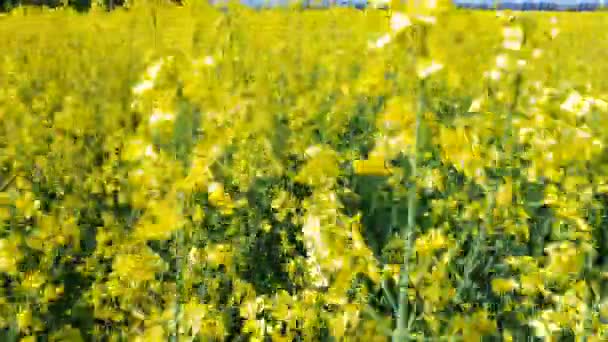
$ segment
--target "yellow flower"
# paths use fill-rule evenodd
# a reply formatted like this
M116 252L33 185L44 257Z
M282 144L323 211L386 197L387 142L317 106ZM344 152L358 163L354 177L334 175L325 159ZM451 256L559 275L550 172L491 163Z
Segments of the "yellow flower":
M428 285L422 288L420 292L423 298L429 302L429 305L433 306L433 310L440 310L455 294L455 289L448 285L439 281L433 281Z
M523 42L524 34L522 28L517 26L508 26L503 29L503 35L504 39L503 44L503 48L510 50L516 50L514 51L520 50Z
M471 318L472 324L475 330L479 331L480 333L485 334L492 333L496 331L496 322L489 317L489 313L485 310L481 310L474 313Z
M392 277L396 284L398 282L401 266L401 264L385 264L383 270L383 272L385 276Z
M231 215L235 206L229 194L224 191L223 184L218 182L211 182L208 187L208 194L209 202L214 206L220 209L220 212L224 215Z
M32 314L31 310L27 309L24 309L17 314L17 324L19 328L20 331L24 331L32 326L33 322Z
M394 97L389 100L383 113L380 115L376 124L377 128L386 132L395 132L413 128L415 123L415 111L412 106L411 101L401 97Z
M15 202L16 208L23 214L25 218L29 218L33 216L35 212L39 209L39 201L35 200L34 194L28 191L24 195L19 197Z
M135 229L136 236L143 239L150 240L162 240L170 238L174 231L181 228L183 222L183 218L176 207L176 201L168 198L164 200L150 203L146 212L142 218L138 222Z
M37 290L41 288L46 282L46 280L43 274L38 271L36 271L28 274L27 274L22 282L22 286L28 289Z
M313 152L309 151L310 155L306 163L295 177L295 180L312 186L316 186L325 185L333 183L340 174L339 161L339 155L332 149L324 147L318 147L316 146L312 148Z
M546 322L550 329L554 331L558 329L563 327L567 327L571 321L570 315L565 312L557 311L549 309L551 310L545 310L541 313L541 317L545 323Z
M514 340L513 335L510 330L506 329L503 332L502 336L504 341L507 342L513 342Z
M549 255L548 260L547 271L551 274L557 276L559 275L566 276L575 274L579 272L583 266L585 254L580 251L580 249L571 242L564 241L560 243L553 243L546 247L545 250Z
M212 305L208 304L202 304L191 302L186 304L184 310L184 319L187 323L187 327L192 328L193 335L197 335L201 330L204 327L205 323L213 313L214 309Z
M84 341L82 337L79 329L75 328L70 325L66 325L50 336L49 340L54 342L57 341L65 341L82 342Z
M211 266L215 266L224 265L228 268L232 265L232 255L231 246L224 244L216 244L207 246L206 251L206 260Z
M43 296L45 301L49 302L56 301L64 292L64 286L62 285L56 286L48 284L47 285L44 289L44 293Z
M154 325L150 327L146 327L143 334L134 338L135 342L161 341L165 341L167 337L164 329L162 325L158 324L159 325Z
M398 12L394 12L391 17L390 20L391 31L394 33L398 33L403 30L412 25L412 23L408 16L402 13Z
M154 279L156 273L162 270L163 262L161 258L146 247L145 247L136 253L120 254L116 256L113 265L113 270L120 279L126 281L137 281L135 282L149 281Z
M431 229L430 231L416 239L415 246L416 251L420 256L432 254L435 251L448 247L449 241L440 229Z
M11 200L10 195L8 192L1 191L0 194L0 207L7 206L8 206L11 204Z
M507 293L513 291L520 285L513 279L497 278L493 278L495 279L492 279L491 284L493 292L498 293L496 294L503 295Z
M148 142L142 138L135 138L126 142L126 145L123 150L123 158L128 161L136 161L143 160L144 158L152 160L158 159L158 155L153 145Z
M192 221L195 223L201 223L204 219L205 218L205 214L201 206L200 205L196 205L194 209L194 211L192 215Z
M507 177L505 183L500 186L498 191L496 195L496 203L498 207L507 207L511 206L512 202L512 188L513 186L512 181L510 177Z
M416 67L417 67L417 74L420 79L424 79L442 70L444 66L442 64L435 61L429 60L423 60L419 61Z
M21 257L18 246L15 240L11 239L0 239L0 272L14 273L17 272L17 264Z
M391 174L391 170L387 167L384 159L380 157L373 157L367 160L358 160L354 161L354 168L355 174L362 175L387 176Z
M544 281L542 276L539 272L535 272L530 274L521 275L520 279L521 285L521 293L525 295L530 296L534 295L540 292L544 292L545 288L544 287Z

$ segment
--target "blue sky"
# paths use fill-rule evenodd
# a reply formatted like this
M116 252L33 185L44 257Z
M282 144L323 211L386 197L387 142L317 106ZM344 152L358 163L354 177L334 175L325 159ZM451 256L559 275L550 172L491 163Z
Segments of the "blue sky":
M601 6L608 1L596 0L500 0L498 3L499 7L517 9L544 9L567 10L589 10ZM304 0L313 2L319 7L327 7L333 4L344 6L357 7L365 7L367 0ZM290 0L239 0L243 4L252 7L267 7L286 6ZM457 6L482 8L493 7L496 0L455 0L454 2Z

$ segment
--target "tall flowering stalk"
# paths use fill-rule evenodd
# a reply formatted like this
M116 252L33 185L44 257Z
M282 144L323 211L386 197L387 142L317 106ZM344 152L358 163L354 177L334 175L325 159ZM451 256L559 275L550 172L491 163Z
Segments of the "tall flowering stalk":
M415 239L418 188L417 185L417 172L420 152L418 146L420 139L420 125L422 120L425 107L424 88L424 79L421 79L419 83L418 108L416 113L414 150L411 154L410 158L411 176L408 186L409 190L408 197L408 209L407 226L405 226L401 233L405 240L404 251L404 260L402 266L399 282L399 296L397 320L397 327L393 337L393 341L401 341L409 335L409 298L408 293L410 276L409 263Z
M435 17L430 15L440 8L436 2L424 2L409 5L405 14L401 12L393 12L391 18L391 27L392 35L381 38L382 43L394 39L399 43L403 42L405 37L414 38L409 41L414 46L412 58L418 78L417 83L418 92L415 106L414 141L405 152L409 154L409 180L406 185L408 189L407 202L407 224L401 229L401 235L404 242L403 251L403 262L401 266L398 286L399 290L398 307L396 314L396 326L392 338L394 342L401 341L406 341L411 338L410 331L414 318L414 313L410 312L410 301L409 288L411 273L409 266L416 239L416 219L418 208L417 198L418 194L418 180L422 148L421 127L424 123L424 116L427 110L426 99L426 79L443 68L443 65L431 60L428 45L428 32L430 28L436 21Z

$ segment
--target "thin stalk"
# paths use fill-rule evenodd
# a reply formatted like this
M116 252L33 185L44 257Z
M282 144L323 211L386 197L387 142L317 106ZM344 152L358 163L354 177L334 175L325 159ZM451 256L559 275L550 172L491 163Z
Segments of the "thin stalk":
M179 318L181 309L180 305L181 299L182 282L183 282L181 271L181 248L183 245L183 235L181 230L177 232L176 251L176 300L174 310L174 336L172 340L174 342L179 342Z
M386 280L382 280L382 287L384 295L388 301L392 308L394 313L397 313L399 309L398 303L396 299L394 298L393 293L388 287Z
M151 12L151 16L153 28L153 37L154 47L156 51L157 47L158 36L157 38L158 28L158 24L157 11L156 7L152 7Z
M493 227L494 223L494 210L496 206L496 200L495 196L497 191L497 184L494 182L492 182L492 186L489 193L487 195L487 204L486 219L486 223L481 225L478 238L477 252L481 254L481 256L485 256L487 251L486 243L487 231ZM492 263L492 258L484 266L484 273Z
M410 157L411 175L411 180L408 197L408 216L407 225L402 232L405 241L404 250L404 257L399 284L399 309L397 315L397 328L393 336L393 342L409 340L409 329L408 325L409 311L408 291L409 283L409 261L415 237L417 202L417 165L419 157L420 127L425 107L425 101L424 94L425 84L423 79L419 84L418 108L417 109L415 127L415 135L414 150Z
M175 253L176 259L176 298L174 310L174 336L171 340L174 342L179 342L179 332L180 326L179 324L181 312L181 304L183 300L183 291L184 287L183 280L183 273L184 259L183 254L185 247L185 227L181 227L176 233ZM178 200L180 204L180 210L183 214L184 202L184 196L181 192L178 196Z
M471 281L470 275L478 266L474 265L479 262L479 258L485 256L487 231L493 224L493 214L495 206L495 200L496 186L492 183L491 187L488 190L486 202L487 203L486 212L486 224L480 224L478 229L477 236L475 236L475 244L471 256L466 262L465 275L465 283L468 287Z
M9 178L4 184L0 185L0 192L2 192L6 190L12 183L15 180L17 176L14 174L9 177Z
M505 150L508 167L508 174L511 180L511 200L512 210L511 214L515 215L515 222L519 224L519 217L517 211L520 184L519 177L515 180L515 168L520 166L517 159L517 143L515 135L514 137L513 119L513 115L517 107L521 93L521 88L523 81L523 74L517 70L513 84L513 98L511 102L505 106L507 111L507 125L505 133L504 152ZM522 338L528 339L529 336L526 330L519 331L523 335Z
M518 71L514 83L514 95L513 100L509 107L508 114L509 136L510 152L511 152L509 165L510 169L510 174L512 182L512 204L517 206L517 193L519 182L516 182L514 178L514 167L519 166L516 160L517 148L515 139L514 135L513 124L513 114L516 108L521 92L521 87L523 80L522 73Z
M420 134L420 128L425 110L425 81L422 77L418 83L418 91L417 107L415 123L415 136L414 147L410 157L410 164L411 174L408 197L408 213L407 226L402 229L401 234L405 241L404 246L404 260L402 265L399 283L399 299L397 317L397 326L392 337L393 342L410 341L410 335L409 331L410 325L410 319L408 291L409 285L409 262L414 243L415 237L417 205L417 172L419 156ZM426 35L427 31L425 27L420 27L421 31L415 33L414 40L414 44L415 48L413 56L413 63L416 67L418 53L425 57L428 53L426 46Z

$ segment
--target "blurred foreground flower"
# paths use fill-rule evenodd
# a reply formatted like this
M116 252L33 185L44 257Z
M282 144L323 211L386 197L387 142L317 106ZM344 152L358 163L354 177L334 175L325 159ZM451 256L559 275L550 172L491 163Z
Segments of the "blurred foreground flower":
M355 174L362 175L382 176L386 176L392 174L392 173L389 167L387 167L385 160L379 156L374 156L367 160L358 160L354 161L354 170Z

